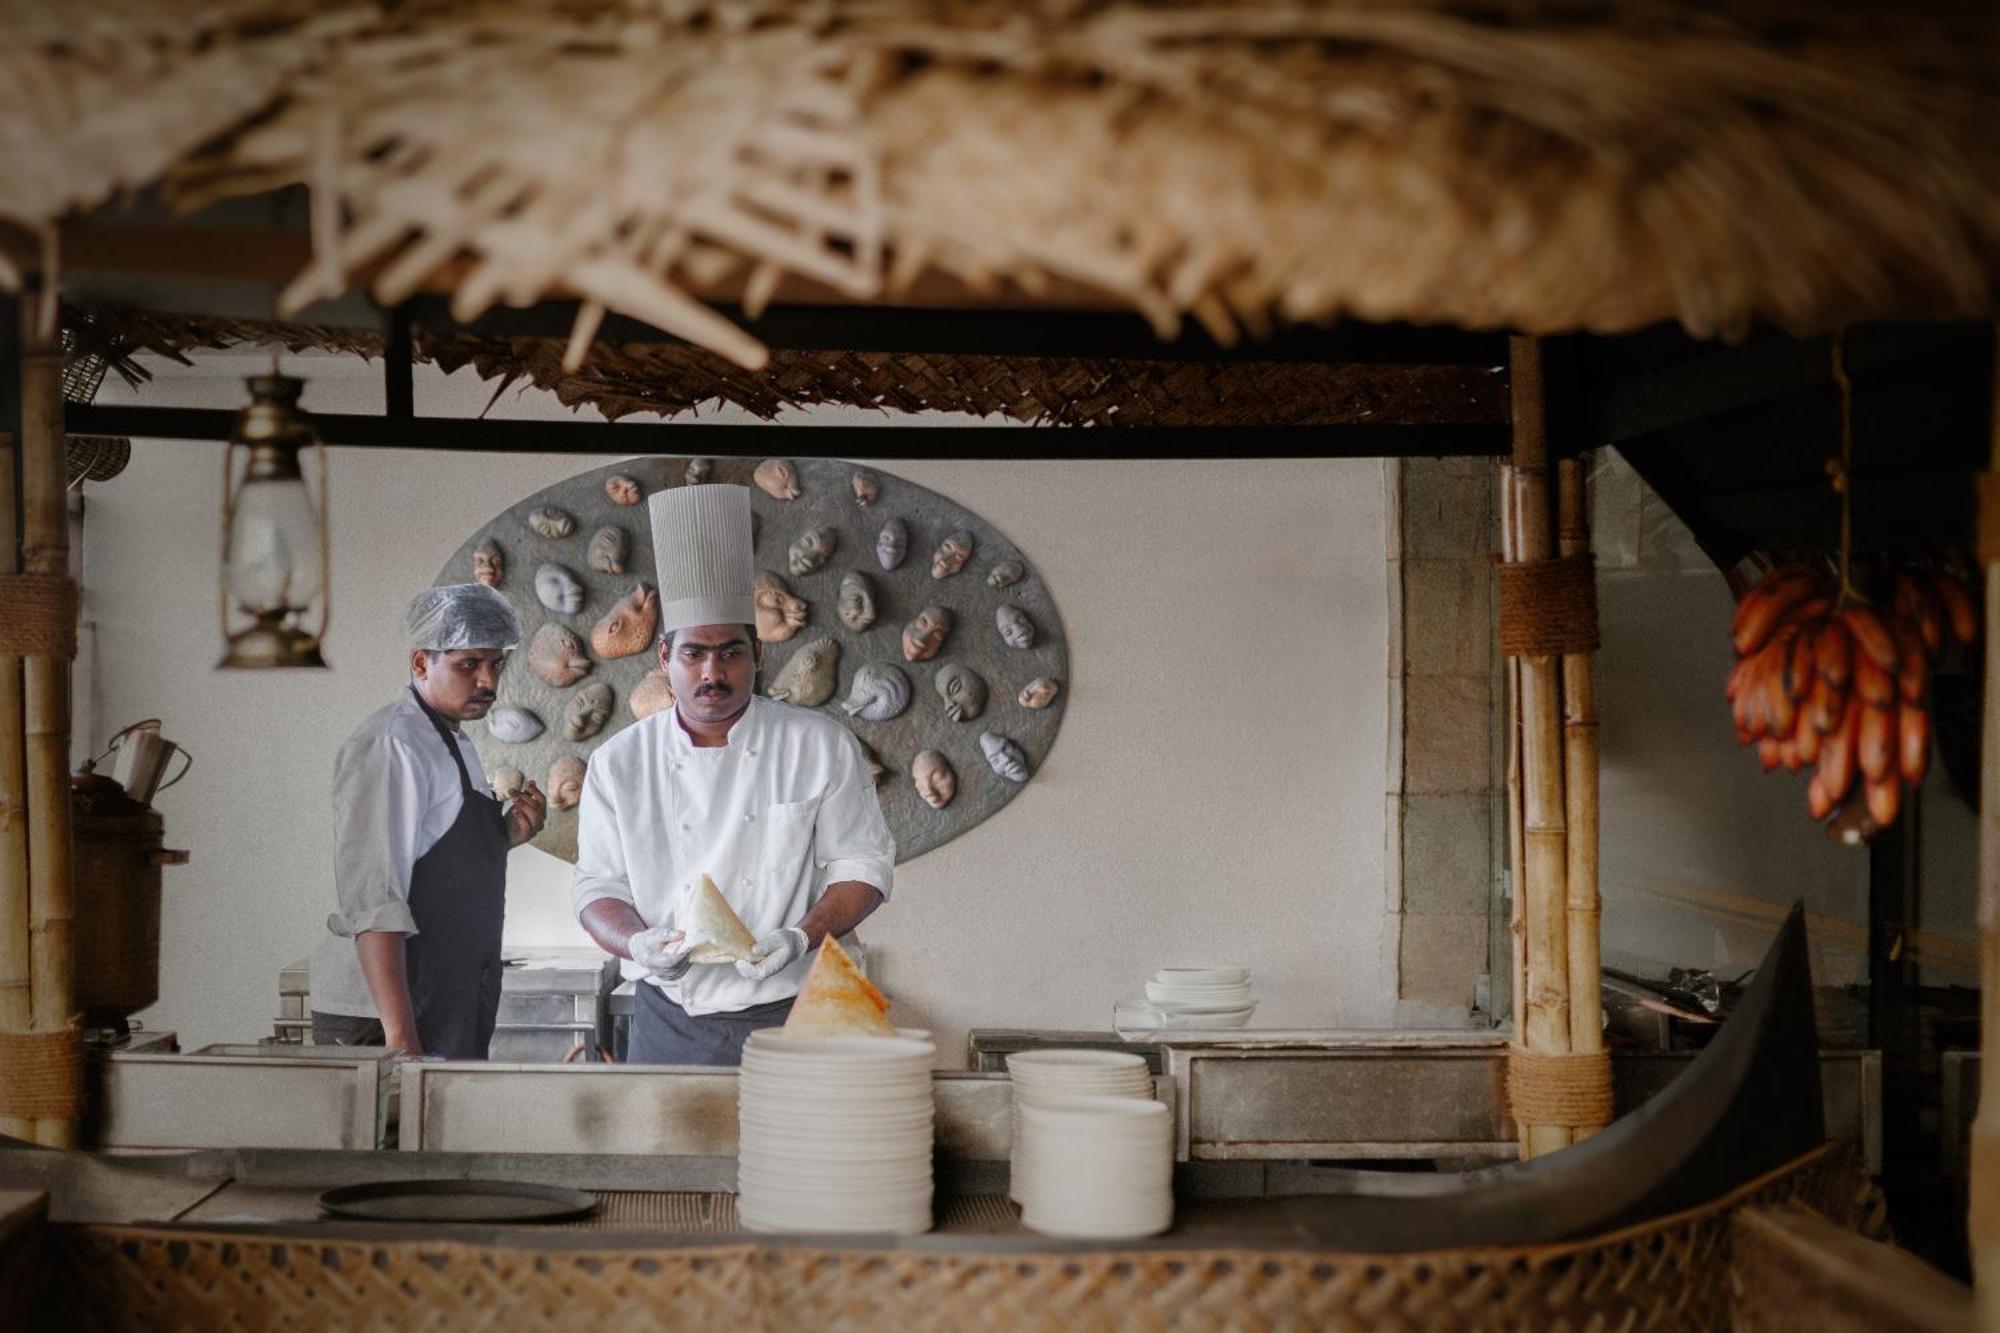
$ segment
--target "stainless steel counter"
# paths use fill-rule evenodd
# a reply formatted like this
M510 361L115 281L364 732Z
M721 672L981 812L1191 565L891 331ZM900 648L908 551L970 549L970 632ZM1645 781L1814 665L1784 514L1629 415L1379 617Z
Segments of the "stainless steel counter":
M499 1013L489 1058L509 1062L559 1062L577 1052L577 1058L594 1059L613 1047L610 995L619 982L616 959L593 947L583 948L507 949ZM278 981L278 1013L273 1025L276 1040L285 1044L310 1042L310 965L304 958L280 970Z
M1007 1053L1035 1048L1080 1047L1121 1050L1143 1055L1157 1074L1174 1081L1179 1109L1178 1156L1192 1161L1419 1160L1468 1163L1512 1159L1518 1155L1514 1126L1504 1104L1505 1031L1411 1030L1224 1030L1163 1032L1154 1040L1127 1043L1108 1031L973 1030L968 1039L974 1069L1003 1070ZM1871 1173L1882 1167L1880 1053L1869 1051L1822 1052L1822 1089L1829 1136L1858 1144ZM1624 1115L1664 1089L1694 1059L1693 1053L1631 1052L1612 1055L1616 1113Z

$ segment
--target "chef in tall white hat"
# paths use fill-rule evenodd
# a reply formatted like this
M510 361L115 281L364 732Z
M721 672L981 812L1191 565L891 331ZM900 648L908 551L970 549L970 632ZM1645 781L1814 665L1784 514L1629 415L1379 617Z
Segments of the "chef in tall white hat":
M605 741L590 759L580 810L573 902L582 926L638 983L626 1058L632 1063L735 1065L751 1031L784 1023L815 950L828 935L846 934L878 907L890 893L896 850L857 740L833 718L756 694L761 652L754 626L751 494L737 485L692 485L655 493L649 502L660 593L660 659L676 702ZM708 893L707 879L728 909Z

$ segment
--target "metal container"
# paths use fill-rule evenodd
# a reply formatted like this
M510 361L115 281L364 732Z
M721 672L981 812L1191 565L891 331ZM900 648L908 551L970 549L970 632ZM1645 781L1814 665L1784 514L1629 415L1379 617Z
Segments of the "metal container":
M274 1040L281 1043L298 1044L308 1041L311 1027L309 1014L310 966L308 959L300 959L280 971L278 986L279 1013L273 1023Z
M159 946L163 866L186 864L188 853L163 849L164 821L158 812L129 798L115 781L100 775L79 773L72 781L73 869L76 901L89 907L77 913L73 926L77 1004L89 1027L119 1027L130 1015L155 1004L159 993Z
M615 959L595 948L554 948L508 953L495 1032L489 1047L489 1059L502 1062L560 1062L566 1059L594 1060L611 1045L607 998L618 977Z
M213 1045L190 1054L114 1053L104 1061L96 1143L105 1148L272 1148L360 1150L385 1147L396 1110L395 1054L380 1048Z
M593 1060L613 1046L608 998L618 979L615 959L593 947L508 950L494 1037L489 1047L490 1060L520 1063L557 1063L568 1059ZM278 978L278 1012L273 1024L274 1038L281 1043L307 1042L311 1031L309 961L300 960L280 970Z

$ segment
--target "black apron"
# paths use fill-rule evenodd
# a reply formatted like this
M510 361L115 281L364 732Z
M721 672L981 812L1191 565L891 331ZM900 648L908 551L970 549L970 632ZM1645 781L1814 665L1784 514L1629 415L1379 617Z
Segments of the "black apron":
M458 770L463 800L460 813L446 834L414 863L408 903L418 931L406 944L406 972L419 1042L425 1054L453 1059L485 1059L494 1030L502 981L501 947L509 838L500 801L473 787L456 736L412 688L412 693L450 751Z
M700 1066L739 1066L747 1038L758 1029L783 1026L797 996L740 1010L696 1016L690 1014L655 985L642 979L635 986L635 1002L625 1061L634 1064Z

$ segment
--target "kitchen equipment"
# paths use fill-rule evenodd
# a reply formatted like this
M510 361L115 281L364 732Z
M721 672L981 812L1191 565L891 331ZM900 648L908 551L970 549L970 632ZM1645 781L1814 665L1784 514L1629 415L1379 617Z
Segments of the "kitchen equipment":
M162 866L188 864L188 852L164 849L164 820L158 812L133 799L110 777L86 771L72 777L73 871L76 901L90 906L74 916L76 1003L88 1026L123 1030L126 1018L158 1001Z
M548 1223L580 1217L592 1212L600 1202L595 1194L551 1185L494 1181L452 1180L407 1180L346 1186L325 1191L317 1199L322 1209L335 1216L368 1221L474 1223Z
M157 793L185 779L192 766L192 754L161 735L161 719L147 718L124 727L114 734L103 751L85 763L82 772L92 773L108 758L111 762L110 775L132 800L149 806ZM182 760L179 770L170 778L162 780L176 755Z
M397 1112L396 1054L380 1047L217 1044L187 1054L133 1048L106 1057L92 1110L97 1144L108 1149L270 1148L275 1149L368 1150L385 1147Z

